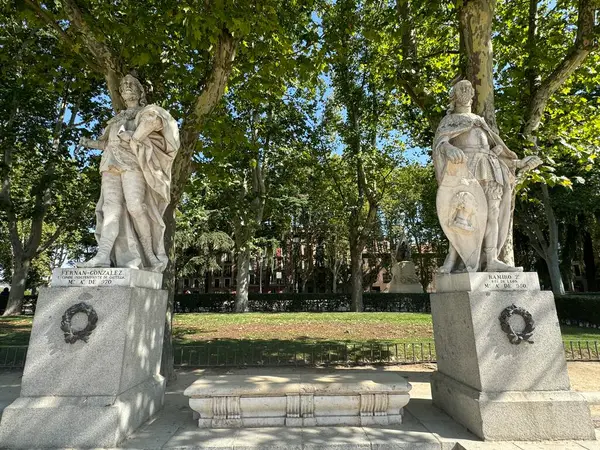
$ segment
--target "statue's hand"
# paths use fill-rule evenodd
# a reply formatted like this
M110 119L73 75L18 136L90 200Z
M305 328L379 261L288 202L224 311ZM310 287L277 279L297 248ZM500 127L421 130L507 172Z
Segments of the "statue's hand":
M92 143L92 139L91 141L90 139L85 137L81 137L79 141L79 145L83 147L89 148L91 143Z
M136 155L138 151L138 147L140 143L137 139L130 138L129 142L130 148Z
M448 145L445 148L445 153L450 162L457 164L463 163L465 160L465 155L463 151L459 148L454 146Z
M542 160L537 156L533 155L534 156L528 156L517 162L517 168L522 169L520 170L527 171L532 170L542 164Z
M118 136L122 141L129 142L131 141L131 138L133 134L131 131L123 131L118 133Z
M496 146L492 148L492 152L501 157L514 160L518 159L518 156L512 151L506 147L502 145L496 145Z

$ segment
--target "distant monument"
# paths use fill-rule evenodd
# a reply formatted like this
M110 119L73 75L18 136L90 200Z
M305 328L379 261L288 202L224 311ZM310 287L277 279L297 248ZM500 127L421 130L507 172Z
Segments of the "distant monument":
M537 273L523 273L521 269L500 260L498 255L510 231L517 168L525 172L538 166L542 161L534 156L518 159L481 117L470 112L474 89L469 81L459 81L450 92L450 110L438 127L433 144L433 158L439 185L437 200L438 217L450 244L448 256L435 278L436 292L430 295L438 369L432 376L433 403L482 439L500 441L581 440L596 439L587 402L579 393L570 391L565 355L552 291L541 291Z
M165 381L160 372L164 326L168 294L162 287L162 273L168 261L163 242L165 226L162 215L169 200L172 162L179 147L179 137L176 123L167 111L155 105L146 105L144 92L139 80L127 75L121 82L120 92L128 108L109 121L102 137L97 141L82 139L82 145L103 150L100 168L102 175L102 192L96 209L98 252L90 261L72 269L59 268L53 271L51 287L40 290L22 381L20 397L4 409L0 426L0 446L10 448L81 448L114 447L161 408L164 400Z
M396 261L392 266L390 270L392 275L392 278L389 285L388 292L393 293L423 293L423 289L416 274L415 265L411 258L411 253L410 246L406 240L402 240L398 246L396 252Z

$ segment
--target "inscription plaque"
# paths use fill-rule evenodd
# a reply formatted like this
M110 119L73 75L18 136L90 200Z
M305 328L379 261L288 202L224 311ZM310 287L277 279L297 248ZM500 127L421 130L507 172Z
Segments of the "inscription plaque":
M156 289L161 289L162 281L162 274L143 270L126 268L60 268L54 270L52 276L52 287L111 287L115 286L138 287L142 287Z
M441 274L436 274L436 292L478 291L535 291L540 290L539 280L536 272L477 272L473 273L463 273Z

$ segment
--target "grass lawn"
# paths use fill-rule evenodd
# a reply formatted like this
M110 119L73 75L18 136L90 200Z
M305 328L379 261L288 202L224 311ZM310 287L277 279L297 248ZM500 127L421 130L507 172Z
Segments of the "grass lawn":
M433 330L430 315L417 313L257 313L235 314L190 313L174 315L174 342L178 345L198 345L216 341L224 343L266 341L270 342L325 343L352 343L361 344L375 342L382 342L394 344L433 342ZM28 344L32 319L30 315L16 317L0 317L0 346ZM600 329L582 328L562 325L561 329L564 340L581 340L600 341Z

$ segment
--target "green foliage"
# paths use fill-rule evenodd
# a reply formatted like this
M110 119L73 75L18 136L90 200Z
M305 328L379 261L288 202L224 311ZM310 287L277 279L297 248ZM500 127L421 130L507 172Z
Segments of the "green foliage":
M589 324L600 325L600 296L592 294L588 295L576 294L555 297L558 316L563 323L567 322L576 325Z
M76 144L84 127L93 129L106 114L106 109L98 97L103 92L99 80L83 69L81 63L66 53L53 34L25 21L14 11L3 10L1 14L4 25L0 33L3 51L0 57L0 119L2 126L0 145L3 155L0 173L3 184L0 194L0 217L4 225L0 230L3 242L12 244L11 257L7 258L3 249L1 261L5 279L11 279L14 265L35 258L27 285L34 287L47 281L52 264L50 259L56 243L60 241L63 246L72 237L88 233L93 215L93 199L97 194L98 177L93 160L77 148Z
M395 169L392 175L390 188L383 203L382 212L386 233L393 244L393 250L403 239L412 244L415 250L412 257L417 264L421 285L428 286L431 282L438 265L437 259L441 259L447 250L447 241L440 226L437 216L436 205L437 183L432 165L424 166L414 163Z
M215 228L219 224L213 220L211 224L210 211L205 210L202 199L198 196L187 193L183 197L177 212L177 223L175 243L176 249L176 274L180 278L193 274L202 276L207 272L220 269L221 256L233 250L234 242L228 234ZM197 179L190 185L194 188L203 183Z

